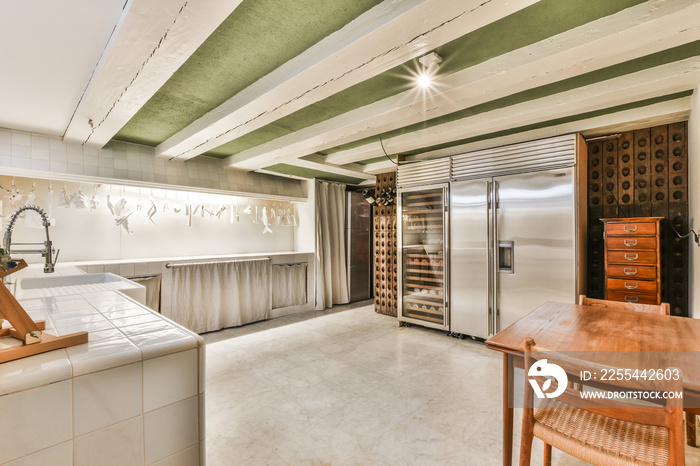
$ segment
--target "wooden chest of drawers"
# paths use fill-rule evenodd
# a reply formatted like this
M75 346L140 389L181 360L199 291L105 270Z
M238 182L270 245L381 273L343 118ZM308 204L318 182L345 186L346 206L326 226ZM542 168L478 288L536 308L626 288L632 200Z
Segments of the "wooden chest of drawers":
M659 217L641 217L637 218L618 218L600 219L604 224L605 266L605 299L617 301L625 301L633 303L652 304L660 304L661 300L660 251L660 223L663 218Z

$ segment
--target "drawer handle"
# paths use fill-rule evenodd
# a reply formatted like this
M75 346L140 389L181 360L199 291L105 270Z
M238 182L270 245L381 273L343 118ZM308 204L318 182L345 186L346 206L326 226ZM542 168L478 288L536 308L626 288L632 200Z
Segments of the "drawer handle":
M638 303L639 299L639 297L635 296L625 296L625 301L629 303Z
M637 246L638 242L639 241L635 239L631 240L626 239L624 240L623 241L624 245L628 247L633 247Z
M638 273L638 269L634 268L624 268L623 270L626 275L630 276L635 275Z
M624 285L626 289L631 290L637 289L639 287L639 283L635 282L625 282Z
M625 253L624 256L626 260L631 261L637 260L639 257L639 255L635 253L633 254L629 253Z
M623 230L630 233L638 231L637 230L637 225L633 225L629 226L627 225L623 225Z

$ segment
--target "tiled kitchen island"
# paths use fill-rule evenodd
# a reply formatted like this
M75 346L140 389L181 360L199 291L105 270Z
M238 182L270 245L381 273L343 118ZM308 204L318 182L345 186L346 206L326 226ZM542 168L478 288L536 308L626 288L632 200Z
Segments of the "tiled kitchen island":
M21 300L21 304L34 320L46 320L46 332L61 335L84 330L89 332L89 343L0 364L0 409L3 419L0 429L0 464L107 465L199 464L204 455L204 350L203 339L117 291L102 291L84 294ZM3 338L0 347L20 343Z

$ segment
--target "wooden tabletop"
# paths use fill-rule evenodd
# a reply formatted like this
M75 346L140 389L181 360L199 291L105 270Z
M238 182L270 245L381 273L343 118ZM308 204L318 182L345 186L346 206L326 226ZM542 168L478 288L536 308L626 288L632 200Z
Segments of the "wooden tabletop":
M683 370L684 388L700 393L700 320L622 310L614 310L598 307L555 302L548 302L538 308L486 341L488 348L514 354L522 354L526 337L532 337L539 348L555 351L596 352L662 352L671 357L675 366Z

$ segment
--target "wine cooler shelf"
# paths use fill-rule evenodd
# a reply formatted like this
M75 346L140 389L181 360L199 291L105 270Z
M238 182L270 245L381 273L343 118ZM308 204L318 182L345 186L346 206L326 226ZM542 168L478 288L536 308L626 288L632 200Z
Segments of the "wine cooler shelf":
M444 210L445 190L432 188L427 190L402 192L400 206L402 248L400 252L400 258L402 269L401 308L401 318L439 328L444 328L446 324L446 260L444 247L446 226Z

